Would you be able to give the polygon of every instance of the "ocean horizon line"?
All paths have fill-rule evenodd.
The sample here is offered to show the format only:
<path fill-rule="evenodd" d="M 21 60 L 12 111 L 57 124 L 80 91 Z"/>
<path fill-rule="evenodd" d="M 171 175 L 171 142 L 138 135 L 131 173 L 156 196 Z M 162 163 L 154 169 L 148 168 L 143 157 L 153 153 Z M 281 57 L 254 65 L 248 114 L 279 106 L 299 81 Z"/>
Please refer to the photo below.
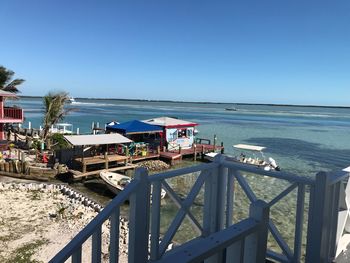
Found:
<path fill-rule="evenodd" d="M 145 99 L 135 99 L 129 98 L 131 99 L 119 98 L 101 98 L 81 97 L 75 97 L 75 99 L 94 100 L 102 100 L 119 101 L 123 101 L 146 102 L 155 102 L 178 103 L 184 103 L 207 104 L 218 104 L 227 105 L 229 104 L 237 106 L 242 105 L 261 106 L 282 107 L 280 106 L 287 107 L 295 107 L 326 108 L 337 108 L 350 109 L 350 106 L 338 105 L 326 105 L 304 104 L 297 104 L 275 103 L 255 103 L 233 102 L 223 102 L 201 101 L 190 101 L 168 100 Z M 20 96 L 17 97 L 22 98 L 42 98 L 45 96 L 18 95 Z"/>

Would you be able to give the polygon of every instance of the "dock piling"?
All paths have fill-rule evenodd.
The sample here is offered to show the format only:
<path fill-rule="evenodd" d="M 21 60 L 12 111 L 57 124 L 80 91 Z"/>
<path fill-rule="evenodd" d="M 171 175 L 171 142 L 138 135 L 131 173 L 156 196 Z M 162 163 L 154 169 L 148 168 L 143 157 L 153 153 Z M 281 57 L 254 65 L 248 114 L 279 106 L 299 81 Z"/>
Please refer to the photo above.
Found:
<path fill-rule="evenodd" d="M 198 160 L 197 159 L 197 149 L 195 148 L 197 148 L 195 143 L 194 145 L 193 143 L 194 153 L 194 161 Z"/>
<path fill-rule="evenodd" d="M 108 159 L 108 155 L 107 150 L 104 154 L 105 164 L 105 169 L 108 169 L 109 167 L 109 163 L 108 165 L 109 160 Z"/>

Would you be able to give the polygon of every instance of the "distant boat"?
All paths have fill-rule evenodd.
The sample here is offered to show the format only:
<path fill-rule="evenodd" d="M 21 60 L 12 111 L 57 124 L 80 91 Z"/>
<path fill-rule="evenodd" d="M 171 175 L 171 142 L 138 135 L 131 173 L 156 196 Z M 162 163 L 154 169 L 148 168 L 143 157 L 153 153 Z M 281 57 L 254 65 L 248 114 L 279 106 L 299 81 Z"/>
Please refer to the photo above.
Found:
<path fill-rule="evenodd" d="M 237 111 L 237 108 L 232 106 L 232 107 L 225 108 L 225 110 L 230 111 Z"/>
<path fill-rule="evenodd" d="M 75 99 L 72 97 L 71 96 L 68 100 L 68 103 L 72 104 L 76 103 Z"/>

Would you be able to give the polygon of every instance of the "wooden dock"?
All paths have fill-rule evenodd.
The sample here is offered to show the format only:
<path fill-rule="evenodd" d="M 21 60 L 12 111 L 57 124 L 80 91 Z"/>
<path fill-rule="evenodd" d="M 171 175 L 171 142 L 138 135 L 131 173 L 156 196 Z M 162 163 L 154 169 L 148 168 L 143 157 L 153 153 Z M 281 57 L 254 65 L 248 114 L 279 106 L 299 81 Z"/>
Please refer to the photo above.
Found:
<path fill-rule="evenodd" d="M 109 155 L 105 154 L 104 156 L 99 155 L 97 156 L 90 157 L 76 158 L 73 160 L 82 166 L 82 173 L 86 173 L 87 171 L 87 167 L 91 165 L 102 164 L 104 164 L 104 169 L 108 169 L 111 163 L 119 164 L 122 163 L 126 165 L 127 161 L 128 161 L 128 157 L 120 155 L 115 154 L 113 155 Z"/>
<path fill-rule="evenodd" d="M 124 166 L 120 166 L 107 169 L 102 169 L 86 172 L 85 173 L 75 170 L 69 170 L 69 172 L 73 174 L 73 178 L 76 179 L 78 179 L 90 176 L 99 176 L 99 172 L 107 170 L 112 172 L 117 171 L 124 171 L 130 169 L 134 169 L 138 166 L 132 164 L 128 164 Z"/>
<path fill-rule="evenodd" d="M 160 155 L 160 154 L 149 153 L 148 152 L 146 156 L 139 156 L 141 155 L 135 156 L 130 156 L 128 161 L 131 163 L 134 162 L 146 160 L 153 159 L 159 159 Z"/>
<path fill-rule="evenodd" d="M 162 151 L 160 154 L 160 158 L 170 161 L 171 164 L 173 164 L 177 161 L 181 161 L 183 156 L 193 156 L 195 161 L 196 159 L 198 154 L 203 156 L 205 154 L 210 152 L 223 151 L 224 147 L 223 146 L 219 146 L 207 144 L 196 144 L 196 145 L 190 148 L 184 149 L 179 148 L 181 149 L 170 151 Z"/>
<path fill-rule="evenodd" d="M 75 179 L 81 178 L 89 176 L 99 175 L 100 172 L 104 170 L 113 171 L 122 171 L 130 169 L 135 169 L 137 166 L 131 163 L 144 160 L 153 159 L 159 159 L 160 154 L 149 153 L 145 156 L 126 156 L 114 154 L 112 155 L 106 155 L 108 154 L 90 157 L 78 158 L 73 159 L 78 165 L 82 167 L 82 171 L 74 170 L 70 170 L 70 171 Z M 103 163 L 105 168 L 91 171 L 88 171 L 88 167 L 92 165 L 98 165 Z"/>
<path fill-rule="evenodd" d="M 219 146 L 208 144 L 197 144 L 190 148 L 185 149 L 181 149 L 170 151 L 163 151 L 159 153 L 152 153 L 148 152 L 146 156 L 139 155 L 137 156 L 127 156 L 115 154 L 111 155 L 106 154 L 91 157 L 75 158 L 74 161 L 82 167 L 81 171 L 74 170 L 70 170 L 70 171 L 75 179 L 91 176 L 98 175 L 102 170 L 115 171 L 121 171 L 130 169 L 134 169 L 138 166 L 131 164 L 135 162 L 152 159 L 157 159 L 161 158 L 171 163 L 172 166 L 176 161 L 181 161 L 184 156 L 193 156 L 194 160 L 196 160 L 198 155 L 205 156 L 203 155 L 210 152 L 219 151 L 223 151 L 223 146 Z M 88 167 L 94 165 L 98 165 L 103 163 L 103 169 L 99 169 L 91 171 L 88 171 Z"/>

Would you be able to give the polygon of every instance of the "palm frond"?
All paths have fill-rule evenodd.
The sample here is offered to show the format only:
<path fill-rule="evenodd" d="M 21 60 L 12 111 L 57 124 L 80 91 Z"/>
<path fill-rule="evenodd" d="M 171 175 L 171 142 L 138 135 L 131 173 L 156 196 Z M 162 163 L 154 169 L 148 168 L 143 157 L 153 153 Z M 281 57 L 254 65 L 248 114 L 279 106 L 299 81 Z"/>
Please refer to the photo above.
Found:
<path fill-rule="evenodd" d="M 0 89 L 2 89 L 9 83 L 12 78 L 14 74 L 14 72 L 5 68 L 6 67 L 0 66 Z"/>
<path fill-rule="evenodd" d="M 3 90 L 15 93 L 18 93 L 19 91 L 17 87 L 18 86 L 22 84 L 25 80 L 23 79 L 15 79 L 10 82 L 10 83 L 3 87 Z"/>
<path fill-rule="evenodd" d="M 63 120 L 66 115 L 71 111 L 67 111 L 64 107 L 66 101 L 68 101 L 69 97 L 68 93 L 64 92 L 62 92 L 54 93 L 50 92 L 43 98 L 43 102 L 45 107 L 45 113 L 43 122 L 44 126 L 44 139 L 46 139 L 46 137 L 51 126 L 58 123 L 59 121 Z"/>

